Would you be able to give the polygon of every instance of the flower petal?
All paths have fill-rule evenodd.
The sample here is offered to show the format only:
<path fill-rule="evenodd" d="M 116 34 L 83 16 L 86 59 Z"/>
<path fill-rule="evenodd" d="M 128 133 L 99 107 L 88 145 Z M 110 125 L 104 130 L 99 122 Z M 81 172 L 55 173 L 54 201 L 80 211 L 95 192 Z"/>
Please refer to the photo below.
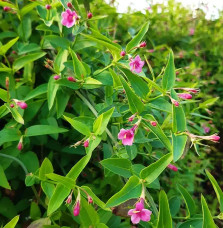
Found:
<path fill-rule="evenodd" d="M 123 139 L 128 131 L 124 129 L 121 129 L 118 135 L 118 139 L 121 139 L 119 140 Z"/>
<path fill-rule="evenodd" d="M 129 145 L 130 147 L 133 143 L 134 137 L 134 135 L 132 136 L 127 138 L 123 138 L 122 141 L 123 146 L 124 145 Z"/>
<path fill-rule="evenodd" d="M 138 214 L 134 214 L 131 216 L 131 220 L 133 224 L 138 224 L 140 221 L 140 215 Z"/>
<path fill-rule="evenodd" d="M 128 211 L 128 215 L 130 215 L 130 216 L 134 214 L 135 214 L 134 211 L 136 209 L 131 209 Z"/>
<path fill-rule="evenodd" d="M 140 214 L 140 218 L 141 220 L 146 222 L 149 221 L 150 221 L 152 212 L 150 210 L 146 209 L 142 209 L 141 213 Z"/>

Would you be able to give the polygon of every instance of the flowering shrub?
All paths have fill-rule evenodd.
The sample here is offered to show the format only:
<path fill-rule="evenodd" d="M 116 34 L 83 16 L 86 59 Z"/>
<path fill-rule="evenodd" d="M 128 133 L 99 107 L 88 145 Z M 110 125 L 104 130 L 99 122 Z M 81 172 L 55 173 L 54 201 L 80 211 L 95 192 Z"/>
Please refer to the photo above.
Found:
<path fill-rule="evenodd" d="M 0 68 L 0 98 L 4 102 L 0 108 L 0 115 L 3 125 L 0 134 L 0 144 L 2 148 L 0 154 L 0 185 L 3 189 L 0 195 L 0 213 L 1 223 L 7 227 L 23 226 L 28 227 L 132 227 L 155 227 L 159 228 L 216 227 L 215 223 L 222 225 L 223 193 L 214 176 L 206 169 L 211 167 L 209 160 L 205 156 L 205 144 L 210 142 L 211 147 L 220 140 L 216 129 L 206 126 L 206 117 L 203 113 L 207 111 L 207 106 L 214 103 L 217 99 L 206 100 L 199 93 L 197 78 L 192 78 L 179 60 L 186 54 L 181 50 L 172 50 L 168 38 L 164 44 L 155 45 L 148 35 L 153 29 L 153 20 L 156 15 L 156 5 L 138 19 L 130 21 L 135 25 L 136 32 L 132 35 L 120 36 L 126 33 L 122 26 L 126 25 L 126 15 L 119 19 L 113 8 L 100 1 L 92 1 L 92 12 L 88 0 L 67 2 L 63 0 L 52 2 L 18 2 L 1 1 L 2 10 L 1 39 L 0 53 L 2 60 Z M 206 201 L 206 192 L 201 188 L 196 188 L 206 176 L 210 181 L 218 201 L 212 208 Z M 187 34 L 190 38 L 196 35 L 196 29 L 191 28 Z"/>

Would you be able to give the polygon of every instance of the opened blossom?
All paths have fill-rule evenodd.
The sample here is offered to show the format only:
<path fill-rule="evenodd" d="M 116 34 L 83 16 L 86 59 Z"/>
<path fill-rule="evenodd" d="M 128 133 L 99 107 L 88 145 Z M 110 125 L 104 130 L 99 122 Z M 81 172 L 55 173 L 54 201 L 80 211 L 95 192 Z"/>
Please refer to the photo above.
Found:
<path fill-rule="evenodd" d="M 137 55 L 134 60 L 132 57 L 130 64 L 129 63 L 130 67 L 130 68 L 132 72 L 135 71 L 136 73 L 140 73 L 142 71 L 142 67 L 143 67 L 145 62 L 143 61 L 141 61 L 141 59 L 139 55 Z"/>
<path fill-rule="evenodd" d="M 121 129 L 118 135 L 118 139 L 122 140 L 122 144 L 125 145 L 129 145 L 130 147 L 133 143 L 135 130 L 137 127 L 137 125 L 135 125 L 130 129 L 126 129 L 128 130 L 122 129 Z"/>
<path fill-rule="evenodd" d="M 152 211 L 149 210 L 144 208 L 144 199 L 142 198 L 141 197 L 140 202 L 136 203 L 136 207 L 134 209 L 130 209 L 128 212 L 128 215 L 131 216 L 131 220 L 133 224 L 137 224 L 141 221 L 140 220 L 147 222 L 150 221 L 151 217 Z"/>
<path fill-rule="evenodd" d="M 66 26 L 67 28 L 71 28 L 75 23 L 78 18 L 78 16 L 76 12 L 74 11 L 70 11 L 72 10 L 68 9 L 64 12 L 62 12 L 61 17 L 62 15 L 62 19 L 61 21 L 62 25 Z"/>

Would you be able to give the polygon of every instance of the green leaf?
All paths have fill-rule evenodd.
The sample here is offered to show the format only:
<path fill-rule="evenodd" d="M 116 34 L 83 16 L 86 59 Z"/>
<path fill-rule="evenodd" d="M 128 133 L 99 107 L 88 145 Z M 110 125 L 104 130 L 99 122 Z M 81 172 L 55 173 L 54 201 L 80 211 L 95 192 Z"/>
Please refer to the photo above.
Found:
<path fill-rule="evenodd" d="M 0 1 L 0 6 L 4 6 L 2 7 L 7 6 L 15 10 L 17 10 L 17 8 L 14 4 L 7 2 L 3 1 Z"/>
<path fill-rule="evenodd" d="M 137 113 L 140 114 L 143 110 L 144 112 L 144 105 L 140 99 L 132 90 L 127 83 L 123 78 L 120 78 L 125 91 L 128 99 L 129 107 L 129 108 L 132 113 L 133 114 Z"/>
<path fill-rule="evenodd" d="M 15 120 L 16 121 L 21 124 L 24 124 L 24 119 L 23 118 L 15 107 L 13 108 L 10 107 L 9 104 L 5 104 L 7 108 L 11 113 L 12 115 Z"/>
<path fill-rule="evenodd" d="M 15 228 L 16 225 L 19 219 L 19 215 L 18 215 L 14 217 L 10 222 L 6 224 L 3 228 Z"/>
<path fill-rule="evenodd" d="M 42 135 L 54 134 L 59 133 L 63 133 L 68 131 L 67 129 L 61 128 L 55 126 L 49 125 L 34 125 L 26 129 L 26 133 L 25 136 L 28 137 Z"/>
<path fill-rule="evenodd" d="M 86 69 L 85 68 L 81 61 L 78 59 L 75 53 L 71 48 L 69 51 L 72 57 L 73 62 L 73 66 L 75 74 L 76 77 L 81 80 L 82 79 L 87 75 Z"/>
<path fill-rule="evenodd" d="M 82 134 L 88 136 L 90 136 L 91 132 L 88 126 L 79 121 L 75 120 L 63 115 L 64 119 L 69 122 L 74 129 L 78 131 Z"/>
<path fill-rule="evenodd" d="M 0 88 L 0 99 L 6 102 L 8 101 L 7 95 L 8 97 L 7 92 L 7 91 L 3 89 Z"/>
<path fill-rule="evenodd" d="M 158 160 L 142 170 L 140 173 L 140 177 L 145 180 L 146 180 L 148 184 L 152 183 L 155 179 L 159 177 L 159 176 L 170 163 L 173 159 L 173 157 L 172 153 L 168 153 Z"/>
<path fill-rule="evenodd" d="M 209 210 L 208 206 L 204 197 L 203 196 L 202 194 L 201 196 L 202 211 L 203 213 L 203 224 L 202 228 L 216 228 L 217 226 L 215 224 L 210 211 Z"/>
<path fill-rule="evenodd" d="M 72 179 L 68 177 L 64 177 L 60 175 L 53 173 L 48 173 L 50 174 L 46 174 L 47 178 L 48 178 L 54 181 L 58 182 L 58 184 L 62 184 L 65 187 L 71 190 L 72 189 L 75 187 L 75 181 Z"/>
<path fill-rule="evenodd" d="M 181 104 L 180 103 L 178 107 L 176 107 L 173 103 L 172 106 L 173 112 L 172 110 L 173 116 L 173 131 L 174 133 L 179 132 L 185 131 L 186 129 L 186 119 L 185 114 L 183 108 Z M 175 91 L 172 88 L 171 93 L 171 97 L 176 100 L 179 101 L 178 97 Z"/>
<path fill-rule="evenodd" d="M 157 228 L 172 228 L 172 220 L 169 207 L 168 199 L 166 194 L 163 190 L 160 192 L 159 199 L 159 210 L 158 221 Z"/>
<path fill-rule="evenodd" d="M 162 86 L 164 90 L 169 90 L 174 86 L 175 82 L 176 75 L 175 73 L 174 56 L 172 50 L 171 50 L 169 54 L 169 57 L 167 65 L 165 69 L 162 82 Z"/>
<path fill-rule="evenodd" d="M 6 142 L 18 141 L 19 140 L 21 136 L 21 132 L 17 129 L 13 128 L 6 128 L 0 131 L 0 145 L 1 145 Z"/>
<path fill-rule="evenodd" d="M 146 125 L 158 138 L 169 151 L 172 151 L 172 146 L 169 140 L 166 135 L 165 135 L 163 131 L 154 117 L 152 115 L 148 114 L 147 114 L 143 117 L 149 121 L 147 122 L 148 121 L 144 121 L 144 122 Z M 150 124 L 150 121 L 154 121 L 157 122 L 157 125 L 155 127 Z"/>
<path fill-rule="evenodd" d="M 107 207 L 113 207 L 121 204 L 130 199 L 137 198 L 141 195 L 142 189 L 142 185 L 139 178 L 135 176 L 132 176 L 121 190 L 110 198 L 106 204 Z"/>
<path fill-rule="evenodd" d="M 149 93 L 149 89 L 148 85 L 142 78 L 137 75 L 132 73 L 130 70 L 123 68 L 121 68 L 122 71 L 128 79 L 130 81 L 131 85 L 131 86 L 135 92 L 138 96 L 145 99 L 148 93 Z"/>
<path fill-rule="evenodd" d="M 58 74 L 65 68 L 64 63 L 65 62 L 67 61 L 68 53 L 68 51 L 66 50 L 60 49 L 60 50 L 57 55 L 54 61 L 54 68 L 55 70 Z"/>
<path fill-rule="evenodd" d="M 29 54 L 25 56 L 23 56 L 15 60 L 13 64 L 13 69 L 15 72 L 22 68 L 27 64 L 36 60 L 46 55 L 46 53 L 44 52 L 39 52 L 37 53 Z"/>
<path fill-rule="evenodd" d="M 114 173 L 122 176 L 126 178 L 128 178 L 132 175 L 130 169 L 131 171 L 131 163 L 128 159 L 120 158 L 108 158 L 110 159 L 106 159 L 100 162 L 102 166 L 103 166 L 107 169 Z"/>
<path fill-rule="evenodd" d="M 47 89 L 48 84 L 46 83 L 44 84 L 43 84 L 30 91 L 27 95 L 24 100 L 25 101 L 32 99 L 43 94 L 47 93 L 47 91 L 48 87 Z"/>
<path fill-rule="evenodd" d="M 144 36 L 147 32 L 149 27 L 149 22 L 146 22 L 142 27 L 138 33 L 126 46 L 126 52 L 128 52 L 133 48 L 139 45 L 139 44 Z"/>
<path fill-rule="evenodd" d="M 80 83 L 78 82 L 73 82 L 69 81 L 65 78 L 61 79 L 60 79 L 56 81 L 55 80 L 55 84 L 63 86 L 70 88 L 74 90 L 76 90 L 80 88 Z"/>
<path fill-rule="evenodd" d="M 93 130 L 96 135 L 100 135 L 103 134 L 103 133 L 107 127 L 109 121 L 113 113 L 115 108 L 114 107 L 112 108 L 98 116 L 93 125 Z"/>
<path fill-rule="evenodd" d="M 182 155 L 184 151 L 186 144 L 187 140 L 187 136 L 185 135 L 176 135 L 173 133 L 172 134 L 173 153 L 173 159 L 175 163 Z"/>
<path fill-rule="evenodd" d="M 48 101 L 48 107 L 50 111 L 53 106 L 56 96 L 57 91 L 59 87 L 60 86 L 56 83 L 55 82 L 54 78 L 55 77 L 51 76 L 48 83 L 48 91 L 47 95 Z"/>
<path fill-rule="evenodd" d="M 38 3 L 37 2 L 33 2 L 31 3 L 26 5 L 21 9 L 20 13 L 22 17 L 28 13 L 38 5 Z"/>
<path fill-rule="evenodd" d="M 188 217 L 190 217 L 194 215 L 196 210 L 196 206 L 194 201 L 193 199 L 188 192 L 182 185 L 178 184 L 178 188 L 186 204 L 187 209 L 188 213 Z"/>
<path fill-rule="evenodd" d="M 3 169 L 1 165 L 0 166 L 0 186 L 7 189 L 11 190 L 11 188 L 8 182 Z"/>
<path fill-rule="evenodd" d="M 47 158 L 46 157 L 43 161 L 39 170 L 39 178 L 42 180 L 46 179 L 45 174 L 52 173 L 53 173 L 54 169 L 53 171 L 53 167 L 51 161 Z"/>
<path fill-rule="evenodd" d="M 8 42 L 7 44 L 0 46 L 0 55 L 5 55 L 8 50 L 18 41 L 19 37 L 17 37 L 13 39 Z"/>
<path fill-rule="evenodd" d="M 110 68 L 109 67 L 109 71 L 112 76 L 113 80 L 113 87 L 115 88 L 123 86 L 122 85 L 122 84 L 119 77 L 115 72 L 115 71 Z"/>
<path fill-rule="evenodd" d="M 69 49 L 69 44 L 70 46 L 69 40 L 63 37 L 62 37 L 55 35 L 47 35 L 49 36 L 45 36 L 44 39 L 44 43 L 47 42 L 48 42 L 55 48 Z"/>
<path fill-rule="evenodd" d="M 68 102 L 70 98 L 70 94 L 65 90 L 61 88 L 57 91 L 56 100 L 56 104 L 57 114 L 57 118 L 60 118 L 63 114 L 67 106 Z"/>
<path fill-rule="evenodd" d="M 35 202 L 31 202 L 30 211 L 30 216 L 32 220 L 36 220 L 40 218 L 41 216 L 41 212 L 39 207 L 37 203 Z"/>
<path fill-rule="evenodd" d="M 217 196 L 217 198 L 220 204 L 220 211 L 223 212 L 223 193 L 220 187 L 215 179 L 208 170 L 205 170 L 208 177 L 211 182 L 212 185 L 214 189 Z"/>

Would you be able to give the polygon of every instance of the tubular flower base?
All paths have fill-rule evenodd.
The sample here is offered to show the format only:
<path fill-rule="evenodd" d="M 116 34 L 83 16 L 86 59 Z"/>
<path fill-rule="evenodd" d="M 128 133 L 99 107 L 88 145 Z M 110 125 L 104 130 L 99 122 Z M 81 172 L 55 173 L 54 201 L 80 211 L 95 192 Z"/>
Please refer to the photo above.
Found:
<path fill-rule="evenodd" d="M 131 216 L 131 220 L 133 224 L 137 224 L 141 221 L 140 220 L 147 222 L 150 221 L 152 212 L 149 210 L 144 208 L 144 199 L 142 198 L 141 197 L 140 202 L 136 203 L 136 207 L 134 209 L 130 209 L 128 212 L 128 215 Z"/>

